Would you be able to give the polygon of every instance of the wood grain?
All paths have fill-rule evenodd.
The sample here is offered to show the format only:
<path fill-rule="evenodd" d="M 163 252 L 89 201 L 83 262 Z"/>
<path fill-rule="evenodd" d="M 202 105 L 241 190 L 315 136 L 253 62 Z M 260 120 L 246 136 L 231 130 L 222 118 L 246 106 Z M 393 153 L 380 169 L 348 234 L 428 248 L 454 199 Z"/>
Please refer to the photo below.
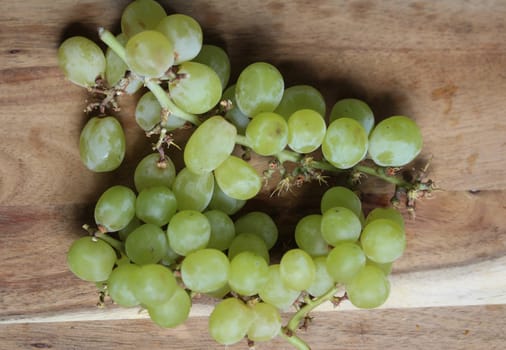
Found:
<path fill-rule="evenodd" d="M 407 222 L 408 250 L 394 268 L 392 297 L 384 310 L 328 312 L 319 314 L 308 336 L 315 349 L 427 349 L 503 349 L 505 340 L 506 222 L 506 103 L 504 95 L 506 84 L 505 2 L 492 0 L 446 1 L 441 2 L 390 0 L 381 2 L 366 0 L 344 1 L 318 0 L 228 2 L 168 0 L 160 2 L 170 11 L 193 15 L 203 26 L 206 42 L 224 46 L 233 62 L 232 82 L 244 66 L 258 60 L 274 63 L 283 73 L 287 86 L 304 83 L 318 87 L 327 100 L 329 111 L 333 103 L 342 97 L 357 97 L 369 102 L 378 120 L 394 114 L 407 114 L 421 126 L 425 144 L 421 159 L 433 158 L 430 176 L 445 190 L 419 203 L 416 220 Z M 61 349 L 165 347 L 183 349 L 220 348 L 208 338 L 203 316 L 208 310 L 209 301 L 203 301 L 188 324 L 173 331 L 160 330 L 146 320 L 73 322 L 67 320 L 131 318 L 133 313 L 119 314 L 115 307 L 98 314 L 94 307 L 96 296 L 93 285 L 78 280 L 66 269 L 65 254 L 72 241 L 83 234 L 81 224 L 91 221 L 94 203 L 102 191 L 112 184 L 132 185 L 132 168 L 151 149 L 131 116 L 137 96 L 121 98 L 122 111 L 118 115 L 127 135 L 127 156 L 124 164 L 111 174 L 92 174 L 80 164 L 77 147 L 79 133 L 85 122 L 86 92 L 66 81 L 57 66 L 56 51 L 62 40 L 75 34 L 97 39 L 96 29 L 99 25 L 118 32 L 121 11 L 129 1 L 37 1 L 0 2 L 0 141 L 0 349 L 54 348 Z M 246 208 L 267 208 L 281 227 L 284 245 L 294 244 L 291 234 L 298 217 L 317 210 L 323 188 L 311 185 L 280 198 L 271 198 L 266 190 Z M 390 188 L 367 181 L 363 197 L 366 210 L 387 204 Z M 258 348 L 287 349 L 281 341 Z M 181 165 L 181 152 L 172 152 L 171 156 Z M 37 324 L 8 324 L 39 320 Z"/>

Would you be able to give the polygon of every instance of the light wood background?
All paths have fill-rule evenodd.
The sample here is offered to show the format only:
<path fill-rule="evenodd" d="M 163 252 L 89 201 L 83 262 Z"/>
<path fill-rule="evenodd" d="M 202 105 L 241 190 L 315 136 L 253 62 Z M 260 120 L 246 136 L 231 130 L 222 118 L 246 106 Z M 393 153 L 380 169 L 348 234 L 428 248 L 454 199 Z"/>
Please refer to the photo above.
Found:
<path fill-rule="evenodd" d="M 404 256 L 394 267 L 391 298 L 381 310 L 357 311 L 345 305 L 342 311 L 330 311 L 325 307 L 315 314 L 314 323 L 302 335 L 316 349 L 504 349 L 506 340 L 506 21 L 506 2 L 498 0 L 391 1 L 220 1 L 162 1 L 169 12 L 181 12 L 195 17 L 203 26 L 206 42 L 223 46 L 231 56 L 234 79 L 244 66 L 258 60 L 274 63 L 285 76 L 287 86 L 306 82 L 320 89 L 331 106 L 338 98 L 355 97 L 368 101 L 379 119 L 402 113 L 415 119 L 422 129 L 425 143 L 422 159 L 433 158 L 430 176 L 444 189 L 418 205 L 416 220 L 407 223 L 408 247 Z M 111 307 L 97 311 L 95 286 L 78 280 L 66 269 L 65 254 L 72 241 L 85 233 L 79 227 L 92 219 L 93 205 L 99 194 L 111 184 L 131 184 L 135 163 L 149 152 L 149 146 L 133 119 L 133 99 L 125 97 L 119 117 L 127 133 L 128 152 L 125 163 L 112 174 L 92 174 L 81 166 L 78 154 L 78 137 L 84 122 L 85 91 L 65 81 L 57 66 L 56 51 L 61 40 L 78 33 L 96 39 L 95 28 L 100 25 L 117 32 L 120 15 L 128 1 L 43 1 L 1 1 L 0 6 L 0 349 L 139 349 L 224 349 L 208 337 L 205 323 L 210 301 L 203 300 L 187 324 L 174 330 L 160 329 L 134 310 L 126 311 Z M 298 217 L 317 210 L 322 188 L 310 186 L 283 197 L 268 199 L 267 190 L 248 207 L 268 207 L 287 239 Z M 386 204 L 389 188 L 368 183 L 364 197 L 366 208 Z M 260 349 L 289 349 L 281 340 L 256 347 Z M 228 349 L 246 349 L 245 343 Z M 176 152 L 171 155 L 180 162 L 181 155 Z"/>

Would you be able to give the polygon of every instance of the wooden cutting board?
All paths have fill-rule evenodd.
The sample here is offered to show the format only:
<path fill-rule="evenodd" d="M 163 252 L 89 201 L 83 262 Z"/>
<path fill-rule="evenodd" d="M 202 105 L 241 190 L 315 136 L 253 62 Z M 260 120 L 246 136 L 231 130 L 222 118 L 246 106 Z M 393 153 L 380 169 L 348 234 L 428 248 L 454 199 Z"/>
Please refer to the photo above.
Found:
<path fill-rule="evenodd" d="M 394 268 L 391 297 L 381 310 L 358 311 L 344 304 L 341 313 L 322 306 L 304 337 L 316 349 L 503 349 L 506 341 L 506 129 L 506 2 L 485 0 L 431 2 L 425 1 L 236 1 L 161 1 L 168 11 L 188 14 L 199 20 L 205 32 L 205 42 L 220 45 L 228 51 L 233 65 L 232 80 L 249 62 L 266 61 L 277 65 L 286 79 L 286 85 L 309 84 L 319 88 L 330 106 L 340 98 L 355 97 L 367 101 L 379 119 L 396 114 L 408 115 L 420 125 L 425 141 L 422 159 L 432 158 L 430 175 L 443 190 L 418 203 L 416 220 L 407 221 L 408 250 Z M 119 118 L 125 128 L 128 146 L 126 162 L 112 174 L 92 174 L 81 166 L 78 153 L 78 136 L 87 118 L 83 112 L 87 92 L 65 81 L 57 66 L 56 51 L 60 41 L 72 35 L 84 35 L 96 40 L 96 27 L 100 25 L 117 32 L 121 11 L 129 1 L 38 1 L 0 2 L 0 229 L 0 348 L 109 349 L 118 348 L 222 349 L 207 336 L 205 316 L 209 313 L 209 301 L 197 305 L 188 323 L 171 331 L 156 327 L 135 310 L 95 309 L 97 297 L 94 287 L 75 278 L 66 267 L 65 254 L 72 241 L 83 234 L 81 225 L 92 220 L 93 206 L 100 193 L 112 184 L 132 184 L 133 168 L 150 147 L 133 119 L 134 97 L 122 97 Z M 318 200 L 324 188 L 311 186 L 271 199 L 268 187 L 248 208 L 269 208 L 280 227 L 284 239 L 289 239 L 298 217 L 318 210 Z M 363 195 L 366 209 L 386 204 L 391 188 L 366 182 Z M 257 346 L 257 349 L 289 349 L 282 341 Z M 182 155 L 175 150 L 171 156 L 180 164 Z M 259 160 L 255 164 L 260 171 L 266 164 Z M 229 349 L 246 349 L 244 343 Z"/>

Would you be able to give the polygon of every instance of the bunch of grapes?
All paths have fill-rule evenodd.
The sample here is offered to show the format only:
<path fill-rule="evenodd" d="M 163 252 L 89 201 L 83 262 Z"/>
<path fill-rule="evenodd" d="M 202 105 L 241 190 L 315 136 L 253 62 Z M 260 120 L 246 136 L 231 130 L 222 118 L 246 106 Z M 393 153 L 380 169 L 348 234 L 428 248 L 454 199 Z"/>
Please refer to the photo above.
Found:
<path fill-rule="evenodd" d="M 390 289 L 388 278 L 393 262 L 403 254 L 406 242 L 403 218 L 395 208 L 376 208 L 365 217 L 358 195 L 345 186 L 330 187 L 321 198 L 321 211 L 298 220 L 294 234 L 297 247 L 284 252 L 280 260 L 272 261 L 271 251 L 278 239 L 278 228 L 268 213 L 257 211 L 246 213 L 240 211 L 248 200 L 255 197 L 274 173 L 279 172 L 278 192 L 315 180 L 325 183 L 326 173 L 347 172 L 353 177 L 364 173 L 379 177 L 396 185 L 396 192 L 406 192 L 409 207 L 419 195 L 430 190 L 433 183 L 417 177 L 408 181 L 395 171 L 413 161 L 422 149 L 422 135 L 416 124 L 406 116 L 392 116 L 375 125 L 373 112 L 365 102 L 355 99 L 339 100 L 332 108 L 326 122 L 326 104 L 320 92 L 312 86 L 300 85 L 285 88 L 283 76 L 275 66 L 265 62 L 252 63 L 241 72 L 235 84 L 229 85 L 230 61 L 225 51 L 217 46 L 203 44 L 202 28 L 193 18 L 180 14 L 168 15 L 155 0 L 135 0 L 124 10 L 121 20 L 121 34 L 115 36 L 103 28 L 99 29 L 100 39 L 109 46 L 105 54 L 97 44 L 84 37 L 71 37 L 62 43 L 58 51 L 59 64 L 68 80 L 102 96 L 102 100 L 87 107 L 88 112 L 98 111 L 98 115 L 89 119 L 80 135 L 80 157 L 86 168 L 97 173 L 117 170 L 125 156 L 125 135 L 119 121 L 109 114 L 119 109 L 116 97 L 121 94 L 132 95 L 147 86 L 136 107 L 134 119 L 147 136 L 158 135 L 152 151 L 139 162 L 133 175 L 135 190 L 122 185 L 112 186 L 101 195 L 95 206 L 95 227 L 85 226 L 91 234 L 74 241 L 68 252 L 69 269 L 81 279 L 99 284 L 118 306 L 145 308 L 155 323 L 163 327 L 174 327 L 187 320 L 194 295 L 204 294 L 220 299 L 209 317 L 209 333 L 220 344 L 233 344 L 246 337 L 250 342 L 265 341 L 281 335 L 299 349 L 310 348 L 295 334 L 308 312 L 325 301 L 338 302 L 345 300 L 360 308 L 375 308 L 386 302 Z M 174 141 L 171 134 L 191 124 L 194 129 L 184 147 L 184 167 L 177 170 L 167 151 Z M 261 174 L 241 154 L 245 149 L 270 160 L 268 168 Z M 287 325 L 282 324 L 280 313 L 293 308 L 297 310 Z"/>

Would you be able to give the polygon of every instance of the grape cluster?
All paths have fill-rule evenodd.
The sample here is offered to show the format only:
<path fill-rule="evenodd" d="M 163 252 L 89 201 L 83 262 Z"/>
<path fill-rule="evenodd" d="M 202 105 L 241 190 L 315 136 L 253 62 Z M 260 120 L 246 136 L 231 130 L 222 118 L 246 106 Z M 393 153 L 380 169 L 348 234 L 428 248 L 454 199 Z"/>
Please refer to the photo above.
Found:
<path fill-rule="evenodd" d="M 109 113 L 119 109 L 116 99 L 119 94 L 133 94 L 144 87 L 148 88 L 136 104 L 135 117 L 137 124 L 148 136 L 159 135 L 153 150 L 138 163 L 133 176 L 135 190 L 121 185 L 109 187 L 97 200 L 94 215 L 96 229 L 86 226 L 91 235 L 75 240 L 67 253 L 70 271 L 83 280 L 99 283 L 116 304 L 126 307 L 143 307 L 155 323 L 163 327 L 176 327 L 188 318 L 194 294 L 205 294 L 220 299 L 209 317 L 209 333 L 220 344 L 233 344 L 246 337 L 251 341 L 266 341 L 280 335 L 302 350 L 304 344 L 295 334 L 302 319 L 312 309 L 326 300 L 346 300 L 360 308 L 375 308 L 386 302 L 390 289 L 388 278 L 393 262 L 404 253 L 406 238 L 402 216 L 394 208 L 376 208 L 365 217 L 359 196 L 347 187 L 335 186 L 328 189 L 321 199 L 321 210 L 298 220 L 294 235 L 297 246 L 283 253 L 280 261 L 271 261 L 271 251 L 278 240 L 278 228 L 269 214 L 261 211 L 245 213 L 240 211 L 248 200 L 256 196 L 273 173 L 280 172 L 278 192 L 311 180 L 325 181 L 324 171 L 355 174 L 357 170 L 386 179 L 408 191 L 419 190 L 423 182 L 407 183 L 389 172 L 413 161 L 422 149 L 421 133 L 415 122 L 404 116 L 392 116 L 375 125 L 374 114 L 364 101 L 344 98 L 333 105 L 326 123 L 326 104 L 320 92 L 312 86 L 298 85 L 286 88 L 282 74 L 274 65 L 264 62 L 253 62 L 241 72 L 235 84 L 229 85 L 230 61 L 225 51 L 217 46 L 203 44 L 202 28 L 193 18 L 180 14 L 168 15 L 155 0 L 135 0 L 124 10 L 121 20 L 121 33 L 116 37 L 103 28 L 99 29 L 100 38 L 109 46 L 105 55 L 98 45 L 84 37 L 72 37 L 62 42 L 58 52 L 59 64 L 68 80 L 102 96 L 102 100 L 87 107 L 88 112 L 98 110 L 99 115 L 89 119 L 80 135 L 80 157 L 85 167 L 94 172 L 105 172 L 117 169 L 125 157 L 125 136 L 121 124 Z M 178 170 L 165 150 L 174 142 L 170 134 L 190 124 L 196 126 L 184 147 L 184 167 Z M 245 149 L 271 159 L 268 168 L 262 175 L 239 153 Z M 296 305 L 299 309 L 288 325 L 283 327 L 280 314 Z M 286 169 L 284 163 L 294 163 L 292 172 Z"/>

